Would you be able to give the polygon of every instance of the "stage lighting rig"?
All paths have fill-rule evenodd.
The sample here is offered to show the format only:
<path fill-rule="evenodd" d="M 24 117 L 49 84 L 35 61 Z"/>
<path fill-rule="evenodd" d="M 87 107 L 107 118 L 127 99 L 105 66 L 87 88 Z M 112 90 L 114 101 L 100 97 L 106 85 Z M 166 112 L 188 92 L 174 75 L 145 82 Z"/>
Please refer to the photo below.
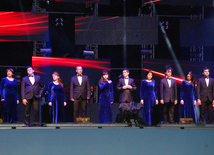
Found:
<path fill-rule="evenodd" d="M 85 56 L 87 58 L 94 58 L 95 56 L 95 51 L 93 50 L 84 50 L 83 52 L 83 56 Z"/>

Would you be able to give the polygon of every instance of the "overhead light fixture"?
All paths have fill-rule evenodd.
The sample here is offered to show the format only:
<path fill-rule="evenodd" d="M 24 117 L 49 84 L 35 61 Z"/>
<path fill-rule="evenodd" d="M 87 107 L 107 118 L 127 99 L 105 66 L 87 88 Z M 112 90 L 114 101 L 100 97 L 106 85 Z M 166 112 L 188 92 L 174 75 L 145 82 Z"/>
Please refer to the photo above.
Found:
<path fill-rule="evenodd" d="M 152 49 L 141 49 L 141 54 L 144 55 L 148 55 L 152 54 Z"/>
<path fill-rule="evenodd" d="M 41 54 L 43 54 L 43 56 L 51 56 L 52 51 L 51 48 L 41 48 L 40 51 Z"/>

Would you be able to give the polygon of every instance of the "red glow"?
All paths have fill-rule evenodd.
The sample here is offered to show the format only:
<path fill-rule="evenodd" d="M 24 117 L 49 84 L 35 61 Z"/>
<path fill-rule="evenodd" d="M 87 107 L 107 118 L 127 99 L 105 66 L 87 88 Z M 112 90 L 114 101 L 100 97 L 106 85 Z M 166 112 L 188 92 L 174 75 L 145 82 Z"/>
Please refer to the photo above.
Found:
<path fill-rule="evenodd" d="M 111 19 L 119 18 L 119 16 L 114 16 L 116 17 L 106 18 L 101 20 L 93 21 L 86 22 L 80 23 L 75 23 L 75 26 L 80 25 L 92 23 L 100 22 L 108 20 L 113 20 Z"/>
<path fill-rule="evenodd" d="M 19 36 L 23 36 L 28 35 L 26 36 L 35 35 L 40 35 L 48 31 L 48 14 L 41 13 L 23 12 L 0 12 L 0 40 L 10 40 L 8 36 L 11 36 L 13 39 L 12 40 L 18 40 L 19 42 Z M 17 38 L 18 39 L 15 39 L 13 38 Z"/>
<path fill-rule="evenodd" d="M 172 76 L 172 78 L 174 78 L 178 84 L 181 84 L 184 79 L 184 77 L 176 76 Z M 150 70 L 154 73 L 153 74 L 158 76 L 162 78 L 166 77 L 165 73 L 158 72 L 153 70 Z M 143 68 L 144 71 L 149 71 L 150 69 Z"/>
<path fill-rule="evenodd" d="M 94 68 L 104 70 L 110 70 L 110 68 L 108 68 L 105 66 L 110 64 L 110 62 L 99 61 L 93 60 L 75 59 L 64 58 L 50 57 L 45 57 L 33 56 L 32 59 L 32 65 L 34 68 L 36 73 L 37 72 L 39 71 L 38 67 L 58 66 L 71 67 L 75 67 L 80 65 L 81 66 L 84 68 Z M 41 73 L 44 74 L 46 73 Z"/>
<path fill-rule="evenodd" d="M 75 18 L 75 21 L 85 19 L 90 17 L 88 16 L 86 17 Z"/>
<path fill-rule="evenodd" d="M 79 30 L 75 30 L 75 32 L 80 31 L 88 31 L 92 29 L 77 29 Z"/>
<path fill-rule="evenodd" d="M 152 0 L 154 1 L 145 2 L 144 4 L 154 3 L 162 0 Z"/>
<path fill-rule="evenodd" d="M 84 3 L 86 4 L 98 2 L 100 1 L 98 0 L 95 0 L 86 2 Z"/>

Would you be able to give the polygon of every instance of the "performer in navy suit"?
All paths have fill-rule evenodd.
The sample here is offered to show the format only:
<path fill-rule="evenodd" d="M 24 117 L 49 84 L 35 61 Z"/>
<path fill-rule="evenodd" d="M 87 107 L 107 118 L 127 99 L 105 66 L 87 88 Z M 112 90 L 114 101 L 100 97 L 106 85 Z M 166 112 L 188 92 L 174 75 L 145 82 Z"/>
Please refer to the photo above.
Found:
<path fill-rule="evenodd" d="M 87 99 L 90 99 L 90 88 L 89 83 L 88 76 L 82 75 L 83 70 L 81 66 L 77 66 L 76 69 L 76 71 L 77 75 L 72 77 L 71 79 L 70 88 L 70 97 L 71 101 L 74 101 L 74 122 L 76 122 L 76 118 L 79 117 L 79 109 L 81 105 L 81 109 L 82 117 L 86 117 L 86 103 Z"/>
<path fill-rule="evenodd" d="M 133 99 L 132 92 L 136 90 L 137 88 L 135 84 L 134 79 L 130 78 L 129 77 L 129 70 L 126 68 L 124 68 L 123 71 L 123 78 L 120 78 L 117 85 L 117 88 L 120 92 L 119 102 L 124 103 L 129 103 L 133 101 Z"/>
<path fill-rule="evenodd" d="M 18 88 L 17 83 L 17 81 L 14 77 L 13 79 L 13 74 L 14 72 L 12 68 L 8 68 L 10 69 L 7 69 L 7 77 L 3 78 L 1 81 L 1 100 L 3 103 L 3 121 L 9 123 L 14 123 L 16 120 L 17 108 L 17 104 L 19 104 Z"/>
<path fill-rule="evenodd" d="M 168 122 L 167 119 L 168 113 L 169 115 L 169 123 L 174 123 L 174 105 L 178 104 L 177 103 L 177 85 L 176 80 L 171 77 L 173 69 L 169 66 L 166 66 L 166 68 L 165 72 L 166 78 L 161 79 L 160 86 L 160 103 L 163 104 L 164 104 L 164 121 L 165 123 Z"/>
<path fill-rule="evenodd" d="M 198 78 L 197 89 L 197 96 L 198 100 L 197 101 L 200 106 L 200 122 L 202 123 L 204 122 L 204 118 L 205 108 L 207 105 L 208 117 L 208 123 L 213 123 L 212 108 L 212 107 L 214 103 L 214 79 L 209 77 L 210 71 L 209 73 L 210 69 L 207 67 L 206 66 L 203 70 L 202 74 L 205 76 L 199 79 Z"/>
<path fill-rule="evenodd" d="M 44 85 L 42 83 L 40 79 L 40 76 L 36 75 L 34 75 L 34 69 L 30 66 L 28 66 L 27 69 L 28 76 L 23 77 L 22 80 L 21 87 L 21 91 L 22 101 L 25 106 L 25 122 L 26 126 L 29 126 L 30 124 L 30 117 L 31 105 L 33 108 L 33 119 L 34 125 L 36 125 L 36 127 L 39 123 L 39 100 L 41 97 L 42 93 L 44 89 Z"/>

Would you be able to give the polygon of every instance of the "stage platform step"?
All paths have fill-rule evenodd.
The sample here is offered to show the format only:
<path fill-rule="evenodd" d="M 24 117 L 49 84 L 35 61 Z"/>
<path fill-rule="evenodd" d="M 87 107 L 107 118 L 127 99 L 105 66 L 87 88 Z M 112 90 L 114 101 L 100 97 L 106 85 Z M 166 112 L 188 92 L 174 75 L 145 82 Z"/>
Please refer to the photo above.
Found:
<path fill-rule="evenodd" d="M 171 129 L 169 128 L 180 129 L 214 129 L 214 124 L 159 124 L 158 126 L 161 128 L 166 128 Z"/>
<path fill-rule="evenodd" d="M 136 126 L 135 124 L 131 125 L 131 126 L 125 123 L 116 123 L 108 124 L 90 123 L 58 123 L 54 124 L 50 123 L 45 124 L 41 124 L 41 126 L 37 127 L 34 126 L 26 127 L 24 123 L 20 123 L 8 124 L 1 123 L 3 124 L 0 124 L 0 129 L 102 129 L 102 128 L 106 129 L 110 128 L 109 129 L 129 128 L 142 129 L 214 129 L 214 124 L 160 124 L 153 126 Z"/>

